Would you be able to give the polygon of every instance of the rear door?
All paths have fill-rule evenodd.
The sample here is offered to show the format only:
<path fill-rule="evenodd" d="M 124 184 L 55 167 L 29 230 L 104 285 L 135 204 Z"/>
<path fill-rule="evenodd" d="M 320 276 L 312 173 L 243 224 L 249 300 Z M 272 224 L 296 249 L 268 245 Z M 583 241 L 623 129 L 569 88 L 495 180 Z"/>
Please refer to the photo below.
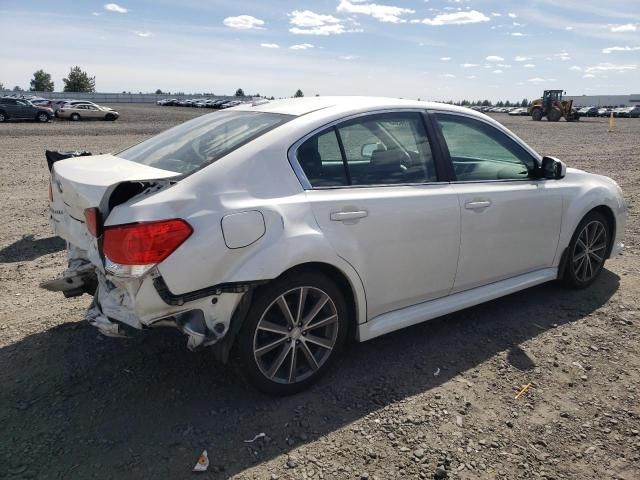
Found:
<path fill-rule="evenodd" d="M 35 108 L 27 102 L 23 100 L 16 100 L 15 113 L 15 118 L 23 118 L 21 119 L 34 118 L 35 116 Z"/>
<path fill-rule="evenodd" d="M 460 255 L 453 293 L 469 289 L 552 266 L 558 244 L 562 217 L 562 188 L 559 182 L 532 178 L 530 174 L 537 160 L 525 148 L 504 132 L 489 123 L 471 116 L 447 112 L 440 112 L 435 114 L 442 132 L 454 172 L 453 188 L 459 196 L 461 225 Z"/>
<path fill-rule="evenodd" d="M 398 111 L 386 113 L 365 115 L 338 123 L 300 142 L 291 159 L 307 191 L 307 196 L 321 230 L 338 254 L 355 268 L 362 280 L 366 293 L 368 320 L 390 311 L 447 295 L 453 286 L 459 249 L 460 230 L 457 194 L 449 183 L 440 181 L 435 152 L 431 145 L 422 113 L 417 111 Z"/>

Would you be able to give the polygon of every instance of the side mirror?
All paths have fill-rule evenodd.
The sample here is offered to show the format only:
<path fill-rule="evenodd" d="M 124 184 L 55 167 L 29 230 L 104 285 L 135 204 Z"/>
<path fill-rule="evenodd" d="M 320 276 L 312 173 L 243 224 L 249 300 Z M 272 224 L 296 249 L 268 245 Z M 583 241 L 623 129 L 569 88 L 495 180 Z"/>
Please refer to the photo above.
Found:
<path fill-rule="evenodd" d="M 361 157 L 366 158 L 371 158 L 374 151 L 378 150 L 378 145 L 375 143 L 370 143 L 368 144 L 364 144 L 361 148 Z"/>
<path fill-rule="evenodd" d="M 561 179 L 565 177 L 566 173 L 566 164 L 560 160 L 554 157 L 547 156 L 543 157 L 540 169 L 540 177 L 547 179 Z"/>

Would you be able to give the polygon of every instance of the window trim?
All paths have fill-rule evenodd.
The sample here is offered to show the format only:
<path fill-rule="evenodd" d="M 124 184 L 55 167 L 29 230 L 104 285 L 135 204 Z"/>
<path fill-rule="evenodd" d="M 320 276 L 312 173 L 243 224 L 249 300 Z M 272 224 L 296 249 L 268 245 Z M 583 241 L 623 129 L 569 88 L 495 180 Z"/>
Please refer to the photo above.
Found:
<path fill-rule="evenodd" d="M 513 141 L 532 157 L 537 167 L 540 167 L 542 157 L 524 142 L 498 123 L 497 125 L 492 122 L 480 117 L 464 112 L 451 111 L 442 109 L 435 109 L 430 108 L 427 115 L 431 117 L 434 127 L 437 131 L 437 135 L 440 139 L 443 156 L 450 170 L 450 183 L 457 184 L 480 183 L 496 183 L 519 182 L 537 182 L 546 179 L 529 176 L 527 178 L 513 179 L 470 180 L 457 180 L 447 143 L 437 118 L 435 114 L 444 114 L 472 119 L 480 122 L 499 131 Z"/>
<path fill-rule="evenodd" d="M 364 188 L 395 187 L 427 185 L 437 185 L 449 183 L 446 170 L 442 172 L 442 166 L 441 147 L 436 140 L 437 135 L 426 116 L 427 110 L 423 108 L 410 107 L 408 108 L 388 108 L 352 114 L 327 123 L 311 131 L 296 141 L 289 147 L 287 155 L 290 164 L 296 176 L 300 182 L 304 190 L 326 190 Z M 340 124 L 363 117 L 382 114 L 392 114 L 394 113 L 418 113 L 423 124 L 429 142 L 438 180 L 429 182 L 420 182 L 385 184 L 361 185 L 349 185 L 314 187 L 310 183 L 297 158 L 298 149 L 308 139 L 327 130 L 333 129 L 337 137 L 344 163 L 346 162 L 346 157 L 338 129 Z"/>

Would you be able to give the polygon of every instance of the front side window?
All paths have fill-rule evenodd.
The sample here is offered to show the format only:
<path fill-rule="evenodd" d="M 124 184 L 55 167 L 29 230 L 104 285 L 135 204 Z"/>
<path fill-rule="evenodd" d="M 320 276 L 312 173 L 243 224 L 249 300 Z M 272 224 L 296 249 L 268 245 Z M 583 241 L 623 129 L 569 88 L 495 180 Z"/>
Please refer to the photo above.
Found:
<path fill-rule="evenodd" d="M 433 182 L 437 180 L 433 156 L 421 115 L 413 112 L 400 112 L 396 113 L 375 114 L 351 120 L 313 136 L 300 146 L 297 153 L 298 161 L 305 173 L 312 187 L 343 186 L 347 185 L 362 186 L 405 184 Z"/>
<path fill-rule="evenodd" d="M 188 175 L 214 162 L 236 149 L 294 118 L 290 115 L 260 112 L 218 112 L 199 117 L 164 132 L 117 154 L 121 158 L 153 167 Z"/>
<path fill-rule="evenodd" d="M 535 168 L 535 160 L 527 151 L 502 132 L 484 122 L 464 116 L 452 114 L 437 113 L 436 116 L 448 147 L 456 178 L 460 181 L 475 181 L 521 179 L 529 178 L 530 172 Z"/>

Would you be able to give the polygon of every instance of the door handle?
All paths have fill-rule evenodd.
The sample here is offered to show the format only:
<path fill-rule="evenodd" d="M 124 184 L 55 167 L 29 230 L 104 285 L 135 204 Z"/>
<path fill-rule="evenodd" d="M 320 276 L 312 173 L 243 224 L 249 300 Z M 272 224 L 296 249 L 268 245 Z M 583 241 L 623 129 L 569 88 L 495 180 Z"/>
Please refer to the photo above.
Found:
<path fill-rule="evenodd" d="M 368 211 L 364 210 L 357 211 L 348 211 L 330 212 L 330 220 L 335 221 L 350 221 L 360 219 L 368 216 Z"/>
<path fill-rule="evenodd" d="M 489 200 L 476 200 L 478 201 L 473 201 L 465 203 L 465 208 L 471 210 L 481 209 L 489 207 L 491 205 L 491 201 Z"/>

